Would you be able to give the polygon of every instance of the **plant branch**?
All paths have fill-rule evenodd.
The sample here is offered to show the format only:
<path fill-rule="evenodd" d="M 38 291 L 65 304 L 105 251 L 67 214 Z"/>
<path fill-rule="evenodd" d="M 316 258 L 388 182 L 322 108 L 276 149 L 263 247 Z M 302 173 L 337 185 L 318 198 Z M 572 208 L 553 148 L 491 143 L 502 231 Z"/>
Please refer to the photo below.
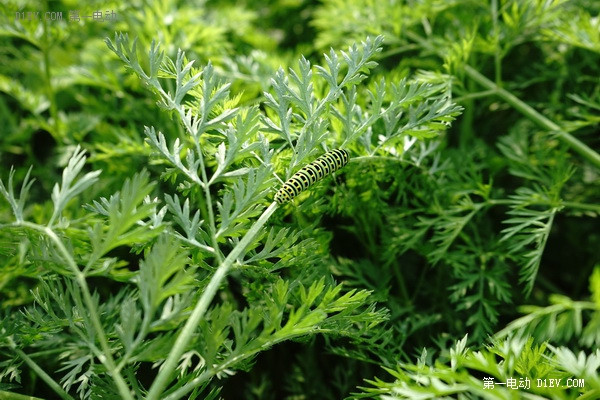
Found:
<path fill-rule="evenodd" d="M 497 96 L 501 98 L 520 112 L 540 126 L 557 134 L 560 140 L 566 144 L 595 166 L 600 168 L 600 154 L 599 154 L 555 123 L 541 114 L 523 101 L 506 90 L 500 87 L 470 66 L 465 63 L 464 68 L 465 73 L 472 79 L 484 87 L 494 92 Z M 406 34 L 409 38 L 429 50 L 435 51 L 432 45 L 420 36 L 407 30 Z"/>
<path fill-rule="evenodd" d="M 51 377 L 32 359 L 28 355 L 18 348 L 10 336 L 8 340 L 9 345 L 18 356 L 25 361 L 25 362 L 43 381 L 63 399 L 74 400 L 67 392 L 63 390 L 61 386 Z M 17 397 L 11 393 L 12 397 L 5 397 L 0 391 L 0 399 L 4 398 L 9 399 L 13 399 L 17 400 L 22 399 L 36 399 L 33 397 Z"/>
<path fill-rule="evenodd" d="M 55 245 L 66 261 L 75 276 L 75 279 L 81 290 L 88 312 L 104 354 L 104 359 L 100 358 L 100 360 L 105 366 L 114 379 L 117 387 L 122 398 L 128 400 L 133 400 L 132 394 L 127 384 L 117 368 L 110 349 L 107 338 L 99 318 L 95 304 L 85 278 L 85 274 L 81 272 L 79 268 L 69 253 L 67 249 L 61 240 L 51 228 L 25 221 L 14 223 L 15 226 L 23 226 L 42 233 L 48 237 Z"/>
<path fill-rule="evenodd" d="M 214 297 L 221 283 L 231 268 L 234 262 L 245 249 L 260 233 L 263 226 L 268 220 L 277 208 L 278 204 L 274 201 L 263 213 L 248 231 L 242 239 L 233 249 L 225 259 L 218 267 L 193 310 L 162 367 L 148 393 L 147 400 L 158 400 L 169 381 L 179 362 L 181 355 L 185 352 L 186 348 L 191 341 L 195 330 L 203 317 Z"/>
<path fill-rule="evenodd" d="M 547 118 L 514 95 L 506 90 L 501 88 L 481 74 L 469 65 L 465 65 L 464 70 L 468 76 L 486 88 L 494 91 L 496 95 L 502 99 L 540 126 L 553 132 L 566 144 L 595 166 L 600 168 L 600 155 L 578 139 L 563 129 L 553 121 Z"/>

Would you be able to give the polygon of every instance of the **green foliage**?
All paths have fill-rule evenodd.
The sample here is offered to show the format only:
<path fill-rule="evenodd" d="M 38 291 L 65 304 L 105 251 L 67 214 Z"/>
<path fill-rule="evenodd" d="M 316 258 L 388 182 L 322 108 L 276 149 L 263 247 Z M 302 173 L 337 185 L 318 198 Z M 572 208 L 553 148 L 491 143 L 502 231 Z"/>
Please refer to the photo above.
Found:
<path fill-rule="evenodd" d="M 546 307 L 530 306 L 523 306 L 519 308 L 525 315 L 512 322 L 495 335 L 500 338 L 510 335 L 530 335 L 538 341 L 552 340 L 559 343 L 568 343 L 573 340 L 577 341 L 580 346 L 591 348 L 598 348 L 600 341 L 599 329 L 600 317 L 599 297 L 600 289 L 600 268 L 596 266 L 590 280 L 590 291 L 592 295 L 592 301 L 575 301 L 565 296 L 557 295 L 552 295 L 549 299 L 552 304 Z"/>
<path fill-rule="evenodd" d="M 161 399 L 404 398 L 597 398 L 600 394 L 600 274 L 598 113 L 600 109 L 598 5 L 589 0 L 321 1 L 297 0 L 186 2 L 172 0 L 153 4 L 91 3 L 80 15 L 114 9 L 116 21 L 70 21 L 71 3 L 10 2 L 0 6 L 0 119 L 4 121 L 0 148 L 0 397 Z M 272 197 L 286 179 L 325 152 L 338 147 L 350 153 L 350 163 L 281 206 Z M 13 18 L 18 10 L 63 12 L 63 20 Z M 485 388 L 486 377 L 507 385 Z M 569 378 L 586 384 L 567 388 Z M 531 387 L 517 387 L 528 379 Z"/>
<path fill-rule="evenodd" d="M 395 368 L 386 370 L 394 379 L 391 383 L 381 380 L 369 381 L 372 387 L 366 388 L 364 394 L 357 394 L 351 398 L 371 398 L 376 395 L 386 399 L 426 399 L 449 398 L 478 399 L 513 399 L 522 398 L 529 399 L 544 398 L 569 399 L 573 398 L 573 390 L 579 390 L 578 386 L 584 381 L 585 387 L 580 398 L 596 398 L 600 393 L 600 379 L 597 370 L 600 365 L 600 351 L 574 354 L 569 348 L 534 344 L 531 339 L 524 338 L 520 339 L 512 338 L 495 342 L 479 352 L 466 348 L 467 336 L 456 342 L 455 346 L 434 359 L 425 348 L 415 364 L 400 364 Z"/>

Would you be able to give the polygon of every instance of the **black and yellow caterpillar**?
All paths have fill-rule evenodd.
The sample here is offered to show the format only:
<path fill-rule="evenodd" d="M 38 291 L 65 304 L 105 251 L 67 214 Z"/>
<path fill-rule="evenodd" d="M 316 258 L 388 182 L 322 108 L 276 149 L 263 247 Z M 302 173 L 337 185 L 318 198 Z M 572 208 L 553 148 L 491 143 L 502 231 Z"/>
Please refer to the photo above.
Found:
<path fill-rule="evenodd" d="M 320 180 L 324 177 L 338 170 L 346 165 L 349 159 L 349 151 L 342 149 L 334 149 L 324 154 L 311 163 L 303 167 L 284 183 L 284 184 L 277 192 L 274 197 L 274 201 L 280 204 L 290 201 L 300 193 L 316 182 Z"/>

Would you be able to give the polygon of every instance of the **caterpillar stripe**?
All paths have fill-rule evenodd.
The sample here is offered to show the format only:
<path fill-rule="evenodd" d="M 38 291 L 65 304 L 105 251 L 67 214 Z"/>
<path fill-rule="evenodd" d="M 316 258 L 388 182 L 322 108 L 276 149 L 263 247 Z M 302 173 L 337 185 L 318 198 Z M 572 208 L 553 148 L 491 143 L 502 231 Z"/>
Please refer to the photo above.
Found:
<path fill-rule="evenodd" d="M 348 163 L 349 157 L 349 151 L 342 149 L 334 149 L 324 154 L 311 163 L 303 167 L 284 183 L 284 185 L 275 193 L 274 199 L 277 203 L 282 204 L 291 200 L 300 193 L 319 180 L 343 167 Z"/>

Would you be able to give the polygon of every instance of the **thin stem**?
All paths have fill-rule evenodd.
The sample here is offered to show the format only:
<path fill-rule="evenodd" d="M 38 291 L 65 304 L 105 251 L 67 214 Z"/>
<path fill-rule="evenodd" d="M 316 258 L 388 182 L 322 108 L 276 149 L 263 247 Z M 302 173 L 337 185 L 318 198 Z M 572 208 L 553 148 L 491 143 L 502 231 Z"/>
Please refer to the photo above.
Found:
<path fill-rule="evenodd" d="M 568 208 L 584 210 L 600 213 L 600 205 L 596 204 L 589 204 L 577 202 L 564 201 L 560 203 L 562 204 L 562 205 Z"/>
<path fill-rule="evenodd" d="M 547 243 L 557 210 L 556 208 L 553 208 L 547 221 L 544 225 L 542 235 L 542 240 L 537 243 L 537 248 L 541 249 L 539 259 L 536 263 L 532 263 L 528 262 L 521 271 L 520 277 L 519 281 L 525 284 L 524 292 L 527 298 L 531 294 L 534 285 L 536 281 L 536 277 L 538 273 L 542 255 Z"/>
<path fill-rule="evenodd" d="M 560 140 L 566 144 L 595 166 L 600 168 L 600 155 L 585 144 L 564 130 L 558 125 L 538 112 L 527 104 L 509 92 L 501 88 L 470 66 L 465 63 L 464 70 L 467 75 L 484 87 L 493 91 L 494 93 L 527 117 L 542 127 L 556 133 Z M 407 31 L 406 36 L 423 46 L 426 49 L 435 51 L 432 45 L 413 32 Z"/>
<path fill-rule="evenodd" d="M 209 228 L 212 245 L 215 251 L 215 255 L 218 263 L 222 263 L 223 259 L 218 245 L 216 233 L 216 227 L 214 214 L 211 197 L 209 182 L 208 175 L 207 177 L 202 151 L 199 144 L 199 137 L 193 136 L 197 153 L 199 158 L 202 179 L 204 183 L 203 188 L 204 188 L 205 202 L 208 213 L 209 221 Z"/>
<path fill-rule="evenodd" d="M 87 308 L 87 312 L 98 337 L 103 353 L 104 358 L 99 359 L 104 364 L 108 371 L 112 376 L 122 398 L 128 400 L 134 400 L 129 388 L 117 368 L 103 328 L 94 302 L 84 274 L 80 270 L 63 243 L 58 236 L 51 228 L 25 221 L 15 223 L 15 226 L 23 226 L 42 233 L 48 237 L 55 245 L 71 269 L 80 288 Z"/>
<path fill-rule="evenodd" d="M 194 140 L 195 149 L 200 163 L 201 177 L 203 184 L 199 185 L 204 189 L 205 203 L 208 214 L 208 226 L 211 239 L 211 243 L 214 250 L 214 253 L 218 263 L 221 264 L 223 259 L 219 248 L 216 236 L 216 229 L 214 213 L 212 206 L 213 203 L 211 197 L 209 181 L 206 171 L 203 154 L 199 143 L 200 133 L 195 132 L 190 124 L 190 122 L 185 116 L 185 111 L 181 105 L 175 105 L 184 124 L 187 131 Z M 203 114 L 201 118 L 204 119 L 205 115 Z M 199 124 L 200 127 L 203 124 Z M 205 93 L 204 95 L 209 95 Z"/>
<path fill-rule="evenodd" d="M 146 310 L 140 329 L 137 336 L 133 342 L 130 346 L 128 350 L 123 356 L 116 368 L 116 370 L 120 372 L 122 368 L 126 366 L 131 356 L 137 349 L 145 338 L 149 330 L 151 323 L 151 318 L 155 310 L 154 309 L 150 310 Z"/>
<path fill-rule="evenodd" d="M 219 266 L 215 272 L 176 340 L 174 346 L 149 390 L 147 400 L 158 400 L 167 385 L 179 362 L 180 358 L 193 338 L 194 332 L 207 310 L 223 280 L 231 268 L 234 262 L 246 248 L 260 233 L 261 229 L 277 208 L 278 204 L 274 201 L 263 213 L 248 231 L 242 239 L 233 249 Z"/>
<path fill-rule="evenodd" d="M 31 396 L 14 393 L 0 390 L 0 400 L 45 400 L 40 398 Z"/>
<path fill-rule="evenodd" d="M 577 202 L 565 201 L 561 201 L 557 203 L 550 201 L 538 201 L 529 204 L 534 205 L 550 206 L 552 207 L 563 206 L 570 209 L 590 211 L 600 213 L 600 205 L 594 204 L 590 204 Z M 511 199 L 487 199 L 484 203 L 491 206 L 504 205 L 509 206 L 515 204 L 515 201 Z"/>
<path fill-rule="evenodd" d="M 20 349 L 15 344 L 11 337 L 8 337 L 8 341 L 9 345 L 12 349 L 42 380 L 63 399 L 74 400 L 67 392 L 63 390 L 61 386 L 51 377 L 32 359 Z M 34 399 L 34 397 L 28 397 L 4 397 L 8 399 L 12 398 L 16 400 L 23 398 L 24 399 Z M 0 392 L 0 399 L 2 398 L 2 394 Z"/>
<path fill-rule="evenodd" d="M 469 65 L 465 65 L 464 69 L 467 75 L 484 87 L 494 91 L 497 96 L 501 98 L 520 112 L 540 126 L 553 132 L 557 135 L 559 139 L 569 146 L 578 153 L 595 166 L 600 168 L 600 155 L 585 144 L 560 127 L 554 122 L 544 116 L 527 104 L 506 90 L 501 88 L 481 74 Z"/>
<path fill-rule="evenodd" d="M 393 56 L 399 54 L 411 51 L 418 50 L 418 47 L 419 48 L 417 44 L 406 44 L 401 46 L 392 48 L 389 50 L 380 53 L 380 58 L 385 58 Z M 391 45 L 387 41 L 386 39 L 386 45 Z"/>
<path fill-rule="evenodd" d="M 395 265 L 395 268 L 392 268 L 392 271 L 394 271 L 395 280 L 402 299 L 404 300 L 406 304 L 410 304 L 410 298 L 404 277 L 400 270 L 402 270 L 399 264 L 399 260 L 395 258 L 391 257 L 383 264 L 383 270 L 388 270 L 389 266 L 393 264 Z"/>
<path fill-rule="evenodd" d="M 574 302 L 555 304 L 541 308 L 541 307 L 509 323 L 505 328 L 494 334 L 494 338 L 502 338 L 520 329 L 530 326 L 536 322 L 540 322 L 543 317 L 570 310 L 596 310 L 597 306 L 594 302 L 574 301 Z"/>
<path fill-rule="evenodd" d="M 453 97 L 453 101 L 457 103 L 461 103 L 465 101 L 472 100 L 480 98 L 485 98 L 496 94 L 495 90 L 484 90 L 486 91 L 468 93 L 464 95 Z"/>
<path fill-rule="evenodd" d="M 218 373 L 227 369 L 239 362 L 253 356 L 261 351 L 268 349 L 281 342 L 305 335 L 305 333 L 301 333 L 297 334 L 282 335 L 272 340 L 267 341 L 256 347 L 240 354 L 231 357 L 214 367 L 208 369 L 195 378 L 171 393 L 162 400 L 175 400 L 180 399 L 195 388 L 207 381 Z M 338 336 L 343 336 L 345 332 L 340 330 L 330 329 L 315 328 L 310 331 L 313 335 L 321 334 L 325 335 L 330 334 L 334 334 Z"/>

